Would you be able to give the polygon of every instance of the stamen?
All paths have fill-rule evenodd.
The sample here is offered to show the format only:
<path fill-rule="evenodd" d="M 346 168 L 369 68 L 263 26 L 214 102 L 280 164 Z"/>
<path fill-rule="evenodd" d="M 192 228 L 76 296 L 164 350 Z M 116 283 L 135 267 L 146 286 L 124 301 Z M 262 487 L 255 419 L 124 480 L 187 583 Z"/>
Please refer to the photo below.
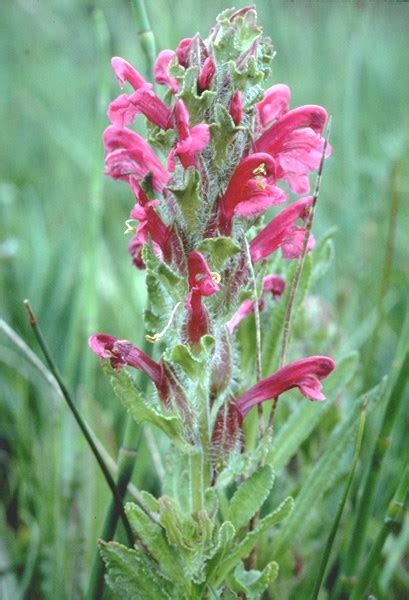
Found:
<path fill-rule="evenodd" d="M 266 188 L 266 182 L 264 178 L 265 177 L 256 177 L 256 187 L 260 190 L 264 191 Z"/>
<path fill-rule="evenodd" d="M 174 307 L 171 314 L 168 322 L 161 332 L 156 333 L 153 335 L 145 335 L 145 339 L 150 342 L 154 343 L 160 340 L 166 333 L 170 327 L 172 323 L 177 310 L 181 303 L 182 302 L 178 302 Z"/>
<path fill-rule="evenodd" d="M 134 219 L 129 219 L 125 221 L 126 229 L 123 234 L 127 234 L 131 232 L 136 232 L 137 227 L 135 225 L 131 225 L 131 223 L 134 224 L 138 222 Z"/>
<path fill-rule="evenodd" d="M 252 171 L 255 176 L 259 175 L 263 175 L 266 176 L 267 174 L 267 170 L 265 164 L 266 163 L 262 163 Z"/>
<path fill-rule="evenodd" d="M 219 284 L 221 281 L 221 275 L 217 272 L 210 272 L 211 277 L 214 283 Z"/>

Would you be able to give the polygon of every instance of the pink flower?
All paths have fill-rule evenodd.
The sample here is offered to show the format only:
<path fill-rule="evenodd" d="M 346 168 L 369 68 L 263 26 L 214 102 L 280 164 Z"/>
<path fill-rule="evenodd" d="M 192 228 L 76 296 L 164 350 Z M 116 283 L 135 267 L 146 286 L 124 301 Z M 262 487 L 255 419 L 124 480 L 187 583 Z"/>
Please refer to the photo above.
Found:
<path fill-rule="evenodd" d="M 254 301 L 250 299 L 245 299 L 231 318 L 226 324 L 226 328 L 232 336 L 234 331 L 242 320 L 254 312 Z M 277 301 L 284 291 L 285 287 L 285 280 L 278 275 L 268 275 L 263 280 L 263 284 L 262 293 L 265 294 L 271 292 L 273 299 Z M 259 300 L 259 312 L 263 311 L 265 307 L 265 303 L 262 297 Z"/>
<path fill-rule="evenodd" d="M 178 58 L 179 64 L 184 67 L 187 67 L 189 62 L 189 55 L 190 49 L 194 38 L 185 38 L 180 41 L 178 46 L 176 49 L 176 54 Z"/>
<path fill-rule="evenodd" d="M 197 158 L 199 153 L 208 145 L 210 138 L 210 132 L 208 124 L 199 124 L 189 128 L 189 115 L 186 106 L 182 100 L 177 100 L 175 107 L 175 119 L 179 140 L 171 151 L 168 157 L 168 167 L 170 171 L 174 171 L 175 167 L 175 155 L 179 158 L 185 170 L 190 166 L 197 166 Z"/>
<path fill-rule="evenodd" d="M 284 202 L 287 198 L 283 191 L 271 184 L 275 181 L 275 160 L 267 153 L 259 152 L 243 159 L 236 168 L 231 178 L 226 191 L 220 199 L 219 204 L 219 227 L 222 234 L 229 235 L 231 231 L 232 220 L 234 215 L 246 217 L 255 217 L 264 213 L 270 206 Z"/>
<path fill-rule="evenodd" d="M 104 146 L 107 153 L 105 161 L 106 173 L 115 179 L 122 179 L 129 183 L 133 179 L 138 182 L 150 173 L 152 176 L 152 186 L 154 190 L 161 192 L 169 179 L 169 175 L 160 162 L 147 142 L 139 135 L 133 131 L 125 128 L 121 128 L 111 125 L 105 130 L 103 138 L 104 142 Z"/>
<path fill-rule="evenodd" d="M 331 358 L 324 356 L 312 356 L 288 364 L 280 369 L 272 375 L 260 381 L 244 394 L 236 400 L 236 406 L 240 414 L 244 417 L 249 411 L 255 405 L 277 397 L 287 390 L 297 387 L 304 396 L 311 400 L 326 400 L 322 392 L 321 381 L 327 377 L 335 367 L 335 363 Z"/>
<path fill-rule="evenodd" d="M 144 268 L 144 264 L 141 256 L 141 252 L 144 245 L 152 240 L 153 247 L 156 254 L 160 259 L 170 260 L 170 241 L 171 231 L 163 222 L 154 209 L 160 204 L 160 200 L 155 200 L 149 201 L 147 197 L 142 190 L 137 189 L 136 193 L 139 201 L 135 205 L 130 214 L 130 219 L 139 221 L 136 231 L 129 245 L 129 251 L 133 259 L 134 265 L 138 268 Z"/>
<path fill-rule="evenodd" d="M 216 66 L 213 59 L 211 57 L 207 57 L 204 62 L 198 77 L 198 86 L 199 92 L 203 92 L 205 90 L 209 89 L 214 75 L 216 71 Z"/>
<path fill-rule="evenodd" d="M 192 251 L 188 257 L 188 269 L 189 291 L 187 302 L 187 311 L 188 313 L 186 326 L 187 336 L 191 344 L 195 344 L 199 343 L 201 337 L 207 333 L 209 329 L 208 315 L 206 310 L 202 303 L 202 296 L 210 296 L 219 291 L 219 287 L 215 279 L 215 275 L 211 273 L 204 257 L 199 251 Z"/>
<path fill-rule="evenodd" d="M 134 346 L 128 340 L 121 340 L 111 335 L 99 333 L 89 337 L 88 344 L 92 351 L 105 360 L 110 360 L 111 365 L 114 369 L 119 370 L 126 366 L 130 366 L 142 371 L 152 380 L 155 385 L 162 400 L 166 402 L 169 391 L 169 382 L 163 366 L 152 359 L 142 351 Z"/>
<path fill-rule="evenodd" d="M 301 254 L 305 232 L 304 228 L 295 226 L 295 222 L 299 219 L 305 220 L 313 201 L 313 197 L 309 196 L 296 201 L 291 205 L 285 209 L 270 222 L 250 243 L 250 250 L 252 261 L 255 262 L 266 258 L 280 247 L 284 258 L 298 258 Z M 309 251 L 314 247 L 315 241 L 311 234 L 307 246 L 307 251 Z"/>
<path fill-rule="evenodd" d="M 289 87 L 284 84 L 276 84 L 268 89 L 265 93 L 262 101 L 256 104 L 257 111 L 262 129 L 269 125 L 274 121 L 282 117 L 288 110 L 291 97 L 291 93 Z"/>
<path fill-rule="evenodd" d="M 168 72 L 169 66 L 172 60 L 176 57 L 176 53 L 171 50 L 166 49 L 160 52 L 158 55 L 154 65 L 154 77 L 156 82 L 163 85 L 167 85 L 173 93 L 177 92 L 179 88 L 178 82 L 176 78 L 170 76 Z"/>
<path fill-rule="evenodd" d="M 146 82 L 144 78 L 126 61 L 119 57 L 115 57 L 110 61 L 121 88 L 127 80 L 135 90 L 133 95 L 123 94 L 110 103 L 108 110 L 108 117 L 113 125 L 120 127 L 124 127 L 133 122 L 135 115 L 141 113 L 152 123 L 164 129 L 168 129 L 171 125 L 171 112 L 167 106 L 156 96 L 150 83 Z"/>
<path fill-rule="evenodd" d="M 300 194 L 308 192 L 309 188 L 308 174 L 319 166 L 323 149 L 324 141 L 321 135 L 327 119 L 327 113 L 323 107 L 312 105 L 307 105 L 291 110 L 278 119 L 271 127 L 266 130 L 256 142 L 255 147 L 258 152 L 267 152 L 276 160 L 276 179 L 286 179 L 294 193 Z M 326 156 L 330 156 L 331 148 L 327 146 Z"/>
<path fill-rule="evenodd" d="M 263 293 L 271 292 L 273 299 L 275 300 L 279 299 L 284 292 L 286 283 L 284 279 L 280 275 L 271 274 L 264 277 L 263 282 Z"/>
<path fill-rule="evenodd" d="M 242 96 L 240 91 L 236 90 L 231 97 L 230 104 L 229 108 L 232 119 L 236 126 L 239 126 L 242 120 L 243 112 Z"/>
<path fill-rule="evenodd" d="M 171 112 L 164 102 L 155 94 L 150 84 L 146 84 L 135 91 L 132 95 L 122 94 L 109 104 L 107 115 L 112 124 L 120 127 L 124 127 L 132 123 L 136 114 L 142 114 L 152 123 L 165 130 L 171 128 Z"/>
<path fill-rule="evenodd" d="M 126 81 L 136 90 L 143 86 L 147 84 L 146 80 L 142 76 L 135 68 L 122 58 L 118 57 L 113 57 L 111 60 L 111 65 L 114 72 L 121 88 L 123 87 Z"/>

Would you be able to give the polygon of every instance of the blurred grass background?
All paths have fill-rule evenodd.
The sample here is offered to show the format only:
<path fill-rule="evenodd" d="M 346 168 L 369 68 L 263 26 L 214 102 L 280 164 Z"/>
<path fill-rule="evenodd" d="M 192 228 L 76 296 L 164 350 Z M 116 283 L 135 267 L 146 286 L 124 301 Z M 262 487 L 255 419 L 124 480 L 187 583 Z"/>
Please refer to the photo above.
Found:
<path fill-rule="evenodd" d="M 75 391 L 83 413 L 114 457 L 124 428 L 124 413 L 100 376 L 98 361 L 87 349 L 87 336 L 94 331 L 107 331 L 140 344 L 143 337 L 141 322 L 145 299 L 144 276 L 131 266 L 122 227 L 132 202 L 126 187 L 103 176 L 102 130 L 106 125 L 105 106 L 119 92 L 109 62 L 111 55 L 121 55 L 143 72 L 144 64 L 131 4 L 128 0 L 89 2 L 82 0 L 3 0 L 0 7 L 1 106 L 0 183 L 0 305 L 1 317 L 36 350 L 21 301 L 29 297 L 69 387 Z M 271 82 L 285 82 L 292 88 L 292 105 L 320 103 L 334 116 L 331 138 L 333 154 L 326 167 L 315 226 L 317 236 L 336 226 L 336 260 L 317 290 L 332 305 L 333 317 L 341 328 L 343 348 L 361 350 L 363 380 L 370 386 L 388 371 L 404 315 L 409 287 L 409 272 L 407 234 L 409 230 L 408 171 L 409 79 L 406 74 L 409 7 L 405 2 L 258 1 L 259 22 L 272 39 L 277 52 Z M 80 597 L 87 581 L 108 498 L 108 491 L 69 413 L 40 375 L 2 332 L 0 339 L 0 453 L 0 480 L 2 491 L 0 561 L 0 597 L 17 598 L 17 593 L 35 598 Z M 154 0 L 146 2 L 159 50 L 176 47 L 179 40 L 198 31 L 205 36 L 218 13 L 231 5 L 223 1 Z M 151 472 L 146 448 L 142 444 L 134 478 L 138 485 L 150 487 Z"/>

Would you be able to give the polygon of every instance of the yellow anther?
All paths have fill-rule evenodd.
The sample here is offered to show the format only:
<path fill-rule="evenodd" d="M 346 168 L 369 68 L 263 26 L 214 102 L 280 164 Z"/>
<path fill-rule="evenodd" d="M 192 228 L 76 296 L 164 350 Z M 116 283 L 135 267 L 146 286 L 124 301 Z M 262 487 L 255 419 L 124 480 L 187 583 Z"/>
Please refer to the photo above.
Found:
<path fill-rule="evenodd" d="M 125 221 L 126 229 L 124 232 L 124 234 L 137 231 L 136 230 L 136 225 L 135 227 L 136 221 L 133 219 L 129 219 Z"/>
<path fill-rule="evenodd" d="M 146 334 L 145 337 L 146 340 L 152 343 L 154 343 L 158 341 L 163 337 L 170 327 L 172 323 L 177 310 L 181 303 L 182 302 L 178 302 L 174 307 L 171 314 L 168 322 L 161 332 L 156 333 L 153 335 Z"/>
<path fill-rule="evenodd" d="M 262 163 L 252 171 L 255 176 L 260 175 L 266 176 L 267 174 L 267 170 L 265 164 L 266 163 Z"/>
<path fill-rule="evenodd" d="M 158 333 L 157 333 L 152 336 L 148 335 L 149 334 L 145 335 L 145 339 L 150 342 L 153 343 L 157 342 L 160 338 L 162 336 Z"/>
<path fill-rule="evenodd" d="M 221 280 L 221 275 L 217 272 L 211 272 L 210 274 L 212 279 L 214 283 L 219 284 Z"/>

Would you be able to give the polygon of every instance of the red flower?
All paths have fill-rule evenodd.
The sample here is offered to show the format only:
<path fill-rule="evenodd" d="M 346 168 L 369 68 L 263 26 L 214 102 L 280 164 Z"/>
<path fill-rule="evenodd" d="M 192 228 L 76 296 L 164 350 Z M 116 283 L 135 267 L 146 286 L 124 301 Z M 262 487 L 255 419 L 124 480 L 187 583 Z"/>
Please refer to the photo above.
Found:
<path fill-rule="evenodd" d="M 160 204 L 160 200 L 154 200 L 150 201 L 141 189 L 133 185 L 138 200 L 130 214 L 130 219 L 139 221 L 139 224 L 129 245 L 129 251 L 137 268 L 145 268 L 141 256 L 141 251 L 144 245 L 150 241 L 152 242 L 155 252 L 161 259 L 169 260 L 171 251 L 170 246 L 170 241 L 171 231 L 163 222 L 154 209 Z"/>
<path fill-rule="evenodd" d="M 220 199 L 219 204 L 219 227 L 222 234 L 229 235 L 231 231 L 232 220 L 234 216 L 255 217 L 264 213 L 270 206 L 284 202 L 287 198 L 283 191 L 271 184 L 276 180 L 275 173 L 275 161 L 268 153 L 259 152 L 243 159 L 236 168 L 231 178 L 226 191 Z"/>
<path fill-rule="evenodd" d="M 164 369 L 163 365 L 156 362 L 141 350 L 132 345 L 128 340 L 121 340 L 111 335 L 99 333 L 89 337 L 88 344 L 92 351 L 105 360 L 110 360 L 111 365 L 114 369 L 119 370 L 126 366 L 130 366 L 142 371 L 150 378 L 155 385 L 162 400 L 166 403 L 169 392 L 169 382 Z"/>
<path fill-rule="evenodd" d="M 291 93 L 289 87 L 284 84 L 276 84 L 265 91 L 263 100 L 256 104 L 257 111 L 262 129 L 269 125 L 274 121 L 282 117 L 288 110 L 291 97 Z"/>
<path fill-rule="evenodd" d="M 168 129 L 171 125 L 171 111 L 154 92 L 151 84 L 145 81 L 143 77 L 128 63 L 125 60 L 118 57 L 114 57 L 111 62 L 112 67 L 117 78 L 122 88 L 127 80 L 135 90 L 133 95 L 123 94 L 116 98 L 108 107 L 108 117 L 113 125 L 120 127 L 124 127 L 132 123 L 136 114 L 141 113 L 152 123 L 164 129 Z"/>
<path fill-rule="evenodd" d="M 193 38 L 185 38 L 180 41 L 178 46 L 176 49 L 176 53 L 180 65 L 186 68 L 189 62 L 189 54 L 193 40 Z"/>
<path fill-rule="evenodd" d="M 287 180 L 292 191 L 298 194 L 307 193 L 309 189 L 308 173 L 319 167 L 323 149 L 324 141 L 321 135 L 327 119 L 327 113 L 323 107 L 312 105 L 305 105 L 297 108 L 286 113 L 277 120 L 270 128 L 266 130 L 256 142 L 255 147 L 258 152 L 267 152 L 276 160 L 276 178 Z M 270 100 L 266 99 L 260 104 L 266 103 L 259 110 L 262 119 L 268 120 L 274 112 L 280 115 L 280 110 L 276 107 L 279 91 L 270 95 Z M 327 146 L 326 156 L 329 156 L 331 149 Z M 281 99 L 283 99 L 283 90 L 281 90 Z"/>
<path fill-rule="evenodd" d="M 189 295 L 187 301 L 187 311 L 188 313 L 186 326 L 187 336 L 191 344 L 195 344 L 199 343 L 201 337 L 209 332 L 208 314 L 202 302 L 202 296 L 210 296 L 217 292 L 219 288 L 215 274 L 210 272 L 208 265 L 203 255 L 199 251 L 194 251 L 189 254 L 188 260 Z"/>
<path fill-rule="evenodd" d="M 160 162 L 147 142 L 139 135 L 133 131 L 125 128 L 121 128 L 111 125 L 105 131 L 103 136 L 105 149 L 108 154 L 105 159 L 106 173 L 115 179 L 122 179 L 129 183 L 132 179 L 138 182 L 150 173 L 152 176 L 152 185 L 154 190 L 161 192 L 169 179 L 169 175 Z"/>
<path fill-rule="evenodd" d="M 173 77 L 170 76 L 168 72 L 170 62 L 176 57 L 176 53 L 171 50 L 162 50 L 158 55 L 155 62 L 154 67 L 154 77 L 156 82 L 163 85 L 168 85 L 168 86 L 174 94 L 178 91 L 179 87 L 178 81 Z"/>
<path fill-rule="evenodd" d="M 203 92 L 205 90 L 209 89 L 214 75 L 216 71 L 216 66 L 213 59 L 211 57 L 207 57 L 204 62 L 198 77 L 198 86 L 199 92 Z"/>
<path fill-rule="evenodd" d="M 270 222 L 250 243 L 250 251 L 253 263 L 266 258 L 280 247 L 284 258 L 297 258 L 301 255 L 305 233 L 305 229 L 301 227 L 296 227 L 295 222 L 299 219 L 305 219 L 308 213 L 308 209 L 312 206 L 313 197 L 309 196 L 296 201 L 291 205 L 285 209 Z M 312 235 L 310 235 L 307 247 L 308 252 L 314 247 L 315 241 Z"/>
<path fill-rule="evenodd" d="M 177 131 L 179 136 L 179 140 L 176 144 L 175 148 L 171 150 L 168 159 L 168 167 L 170 171 L 174 171 L 175 167 L 175 155 L 179 158 L 185 170 L 190 166 L 197 166 L 197 155 L 208 145 L 210 138 L 210 133 L 208 124 L 199 124 L 189 128 L 189 115 L 186 106 L 182 100 L 177 100 L 175 107 L 175 119 Z"/>
<path fill-rule="evenodd" d="M 260 381 L 244 394 L 236 400 L 236 406 L 240 414 L 244 417 L 249 411 L 255 405 L 277 397 L 287 390 L 297 387 L 304 396 L 311 400 L 325 400 L 325 396 L 322 393 L 321 380 L 326 378 L 335 367 L 335 363 L 331 358 L 324 356 L 312 356 L 288 364 L 280 369 L 272 375 Z"/>

